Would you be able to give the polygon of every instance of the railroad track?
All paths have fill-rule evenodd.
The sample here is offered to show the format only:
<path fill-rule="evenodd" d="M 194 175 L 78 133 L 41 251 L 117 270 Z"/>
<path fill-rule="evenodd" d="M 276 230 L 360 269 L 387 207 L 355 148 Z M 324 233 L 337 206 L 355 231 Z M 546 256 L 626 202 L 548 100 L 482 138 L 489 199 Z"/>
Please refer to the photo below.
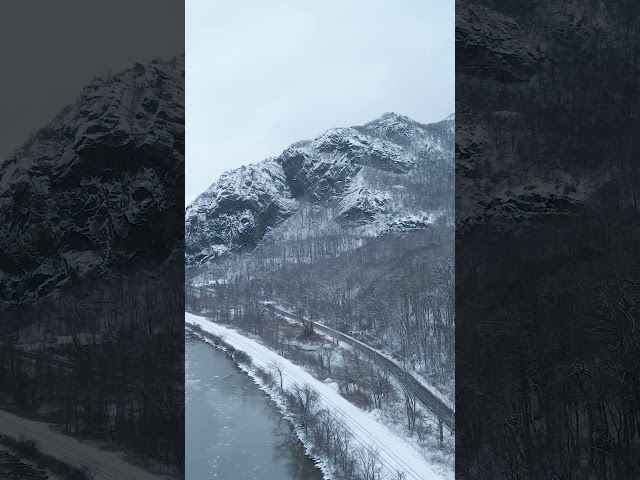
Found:
<path fill-rule="evenodd" d="M 383 366 L 398 382 L 414 394 L 417 400 L 436 416 L 446 426 L 453 432 L 455 428 L 455 415 L 452 408 L 426 388 L 417 378 L 397 364 L 373 348 L 363 343 L 357 339 L 339 331 L 314 321 L 314 329 L 334 337 L 350 345 L 364 354 L 378 364 Z M 266 303 L 265 308 L 281 316 L 298 322 L 299 318 L 291 313 Z M 212 289 L 203 287 L 189 286 L 197 290 L 212 293 Z"/>

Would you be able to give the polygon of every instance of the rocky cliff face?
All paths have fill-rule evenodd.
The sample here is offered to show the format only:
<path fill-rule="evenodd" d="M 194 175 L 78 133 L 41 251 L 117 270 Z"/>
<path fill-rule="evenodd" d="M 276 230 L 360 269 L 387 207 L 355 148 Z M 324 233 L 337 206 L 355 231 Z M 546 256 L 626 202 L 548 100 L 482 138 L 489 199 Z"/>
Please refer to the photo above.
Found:
<path fill-rule="evenodd" d="M 458 0 L 456 4 L 456 54 L 464 57 L 465 73 L 492 76 L 503 82 L 524 81 L 532 75 L 536 67 L 545 57 L 540 46 L 539 39 L 531 32 L 524 28 L 513 18 L 507 15 L 493 11 L 481 5 L 465 4 Z"/>
<path fill-rule="evenodd" d="M 571 78 L 559 73 L 579 49 L 588 60 L 611 41 L 612 16 L 603 2 L 555 2 L 545 0 L 538 2 L 517 2 L 512 5 L 502 4 L 494 9 L 480 4 L 488 2 L 456 2 L 456 57 L 464 67 L 457 70 L 457 81 L 466 87 L 458 94 L 456 149 L 457 183 L 457 223 L 459 229 L 466 229 L 475 224 L 487 222 L 497 226 L 523 224 L 548 217 L 569 215 L 581 208 L 594 192 L 599 179 L 569 166 L 572 161 L 568 153 L 578 143 L 585 145 L 585 150 L 594 151 L 585 137 L 579 139 L 574 130 L 567 126 L 572 122 L 588 123 L 597 119 L 571 119 L 557 107 L 558 98 L 548 94 L 564 88 L 575 105 L 584 101 L 592 92 L 578 89 Z M 599 135 L 607 128 L 603 125 L 593 128 L 595 135 Z M 590 75 L 575 68 L 576 78 Z M 546 118 L 542 125 L 530 118 Z M 591 157 L 591 152 L 585 152 L 583 158 Z"/>
<path fill-rule="evenodd" d="M 243 248 L 255 248 L 265 237 L 299 210 L 302 203 L 309 203 L 318 207 L 335 209 L 334 221 L 352 227 L 374 226 L 373 234 L 405 225 L 422 226 L 421 222 L 397 223 L 397 217 L 414 212 L 413 206 L 399 200 L 398 190 L 411 190 L 403 196 L 414 198 L 419 195 L 411 185 L 411 172 L 419 172 L 424 175 L 436 170 L 453 172 L 454 116 L 434 124 L 424 125 L 400 115 L 389 113 L 363 126 L 332 129 L 312 140 L 295 143 L 277 157 L 226 173 L 185 210 L 185 260 L 188 267 L 204 263 L 226 252 Z M 423 219 L 429 214 L 421 212 Z"/>
<path fill-rule="evenodd" d="M 53 121 L 33 135 L 31 139 L 0 165 L 0 303 L 9 305 L 46 293 L 75 277 L 102 272 L 109 268 L 147 268 L 162 263 L 180 246 L 184 180 L 184 56 L 168 61 L 155 61 L 147 65 L 138 64 L 118 74 L 96 79 L 85 87 L 75 103 L 64 108 Z"/>

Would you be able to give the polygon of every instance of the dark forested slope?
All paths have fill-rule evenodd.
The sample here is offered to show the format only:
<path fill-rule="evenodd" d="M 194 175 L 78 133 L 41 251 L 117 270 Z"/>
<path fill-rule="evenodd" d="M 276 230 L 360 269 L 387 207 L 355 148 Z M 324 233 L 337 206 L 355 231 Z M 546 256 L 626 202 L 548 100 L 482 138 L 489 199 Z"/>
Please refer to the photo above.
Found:
<path fill-rule="evenodd" d="M 456 264 L 458 477 L 463 478 L 636 478 L 640 471 L 640 382 L 639 377 L 640 335 L 634 325 L 638 319 L 640 220 L 638 212 L 640 142 L 634 133 L 640 126 L 637 90 L 640 23 L 637 2 L 459 2 L 456 7 L 457 131 L 456 213 L 458 234 Z"/>
<path fill-rule="evenodd" d="M 184 280 L 182 219 L 184 180 L 184 56 L 165 61 L 159 60 L 96 79 L 84 88 L 78 98 L 0 165 L 0 404 L 27 416 L 37 415 L 64 426 L 67 433 L 112 442 L 180 471 L 184 457 L 183 330 Z"/>

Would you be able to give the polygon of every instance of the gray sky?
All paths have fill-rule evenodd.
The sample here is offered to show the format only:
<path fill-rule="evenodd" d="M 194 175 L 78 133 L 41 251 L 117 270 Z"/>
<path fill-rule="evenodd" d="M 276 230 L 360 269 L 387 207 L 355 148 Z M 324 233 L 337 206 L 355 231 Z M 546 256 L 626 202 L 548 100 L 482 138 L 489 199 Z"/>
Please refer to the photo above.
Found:
<path fill-rule="evenodd" d="M 30 134 L 47 124 L 62 107 L 74 101 L 88 81 L 109 71 L 116 72 L 130 67 L 136 62 L 145 63 L 156 57 L 171 57 L 184 52 L 184 0 L 120 0 L 100 1 L 74 0 L 21 0 L 1 2 L 0 7 L 0 60 L 2 67 L 0 98 L 0 162 L 24 142 Z"/>
<path fill-rule="evenodd" d="M 329 128 L 364 124 L 390 110 L 424 123 L 440 120 L 454 112 L 454 0 L 269 0 L 237 0 L 233 1 L 186 0 L 186 204 L 210 186 L 224 171 L 277 155 L 293 142 L 314 137 Z"/>

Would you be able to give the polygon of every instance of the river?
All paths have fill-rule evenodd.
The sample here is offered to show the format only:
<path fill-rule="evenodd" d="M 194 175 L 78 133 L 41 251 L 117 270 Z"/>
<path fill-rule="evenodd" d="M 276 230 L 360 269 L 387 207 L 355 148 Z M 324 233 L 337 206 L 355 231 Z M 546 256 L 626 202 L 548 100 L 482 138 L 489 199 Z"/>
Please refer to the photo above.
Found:
<path fill-rule="evenodd" d="M 289 424 L 283 420 L 274 402 L 242 371 L 235 364 L 226 354 L 187 332 L 185 354 L 186 380 L 186 412 L 185 416 L 186 480 L 226 479 L 251 480 L 321 480 L 323 476 L 306 455 L 302 445 L 292 432 Z"/>

